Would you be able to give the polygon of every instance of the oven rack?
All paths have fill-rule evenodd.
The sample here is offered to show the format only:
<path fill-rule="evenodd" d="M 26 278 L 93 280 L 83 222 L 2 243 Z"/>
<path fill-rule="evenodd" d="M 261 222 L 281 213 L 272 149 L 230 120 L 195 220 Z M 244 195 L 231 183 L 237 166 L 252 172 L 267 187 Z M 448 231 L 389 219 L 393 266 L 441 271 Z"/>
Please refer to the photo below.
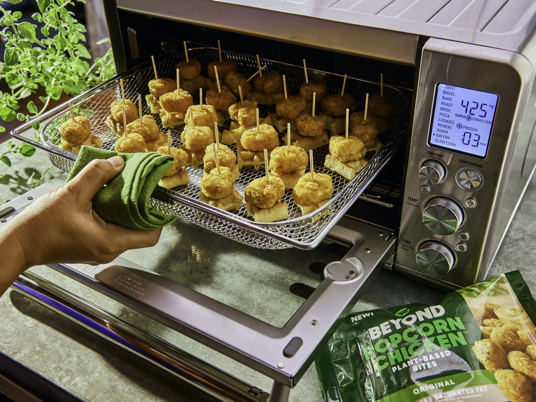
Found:
<path fill-rule="evenodd" d="M 289 206 L 289 220 L 272 223 L 258 223 L 247 217 L 245 204 L 236 212 L 226 212 L 199 201 L 200 181 L 203 176 L 203 167 L 187 167 L 191 184 L 170 190 L 158 187 L 149 201 L 149 205 L 234 240 L 260 249 L 282 249 L 293 247 L 308 249 L 316 247 L 338 220 L 373 179 L 392 155 L 397 146 L 408 133 L 409 102 L 406 94 L 399 89 L 384 85 L 384 91 L 395 98 L 395 127 L 379 138 L 384 145 L 369 161 L 363 170 L 351 181 L 324 167 L 324 160 L 329 151 L 327 145 L 314 151 L 314 171 L 332 176 L 334 192 L 329 202 L 317 211 L 303 217 L 292 199 L 292 190 L 287 190 L 283 199 Z M 145 101 L 149 81 L 154 78 L 153 66 L 147 65 L 125 75 L 113 78 L 72 103 L 76 114 L 87 117 L 90 121 L 93 134 L 103 139 L 103 149 L 114 150 L 113 145 L 119 137 L 111 131 L 105 123 L 112 102 L 121 97 L 119 81 L 123 78 L 126 99 L 130 99 L 137 105 L 138 94 L 142 94 L 144 115 L 151 113 Z M 40 135 L 45 148 L 49 151 L 49 158 L 54 165 L 65 172 L 70 172 L 77 155 L 59 149 L 61 141 L 59 126 L 70 117 L 67 106 L 63 112 L 59 113 L 42 128 Z M 289 94 L 299 93 L 299 87 L 304 80 L 303 67 L 261 58 L 261 65 L 267 65 L 266 71 L 274 69 L 285 75 Z M 379 84 L 348 77 L 346 83 L 345 91 L 353 96 L 357 104 L 356 111 L 364 109 L 365 93 L 375 94 L 381 90 Z M 249 77 L 258 70 L 256 57 L 222 50 L 223 57 L 235 61 L 240 72 Z M 159 77 L 175 78 L 175 64 L 185 58 L 182 51 L 155 60 Z M 329 94 L 340 92 L 345 77 L 308 68 L 308 78 L 325 80 Z M 189 57 L 198 59 L 203 67 L 202 74 L 206 76 L 207 64 L 218 59 L 218 49 L 209 47 L 189 48 Z M 243 195 L 248 182 L 264 175 L 263 169 L 256 170 L 252 167 L 243 167 L 239 178 L 235 183 L 235 188 Z M 171 130 L 173 145 L 177 147 L 181 144 L 181 135 L 184 125 Z M 264 117 L 275 111 L 275 106 L 260 105 L 260 116 Z M 153 115 L 161 130 L 166 132 L 158 115 Z M 199 93 L 194 93 L 194 104 L 199 103 Z M 219 131 L 230 127 L 229 119 Z M 282 145 L 285 133 L 279 133 Z M 236 144 L 230 147 L 236 152 Z"/>

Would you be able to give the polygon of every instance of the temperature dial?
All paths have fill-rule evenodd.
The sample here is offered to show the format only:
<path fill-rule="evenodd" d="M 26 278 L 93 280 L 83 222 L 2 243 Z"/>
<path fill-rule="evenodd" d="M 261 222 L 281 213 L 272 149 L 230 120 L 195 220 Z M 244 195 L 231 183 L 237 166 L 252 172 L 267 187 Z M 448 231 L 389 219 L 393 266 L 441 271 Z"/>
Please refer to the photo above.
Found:
<path fill-rule="evenodd" d="M 433 160 L 428 160 L 424 162 L 419 171 L 419 180 L 424 184 L 428 186 L 434 186 L 438 184 L 445 178 L 446 174 L 446 170 L 443 164 L 437 161 Z"/>
<path fill-rule="evenodd" d="M 428 229 L 432 232 L 439 235 L 449 235 L 455 232 L 461 225 L 463 223 L 464 215 L 462 208 L 454 201 L 448 198 L 442 197 L 436 197 L 429 201 L 424 209 L 422 214 L 423 218 L 423 222 Z"/>
<path fill-rule="evenodd" d="M 420 270 L 429 275 L 435 277 L 442 276 L 448 273 L 453 266 L 454 266 L 455 260 L 454 254 L 450 248 L 441 243 L 433 241 L 428 241 L 421 245 L 416 255 L 416 262 Z"/>

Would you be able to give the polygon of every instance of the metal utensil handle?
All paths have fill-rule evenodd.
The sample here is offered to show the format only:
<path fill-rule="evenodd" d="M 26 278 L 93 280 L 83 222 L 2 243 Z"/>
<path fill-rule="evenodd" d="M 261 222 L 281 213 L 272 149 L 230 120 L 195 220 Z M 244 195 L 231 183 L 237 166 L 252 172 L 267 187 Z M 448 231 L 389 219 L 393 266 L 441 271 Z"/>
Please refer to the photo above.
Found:
<path fill-rule="evenodd" d="M 223 401 L 266 402 L 270 395 L 257 388 L 243 382 L 152 335 L 134 327 L 95 305 L 74 295 L 34 274 L 27 272 L 18 277 L 11 288 L 59 314 L 80 325 L 94 333 L 131 352 L 218 399 Z"/>

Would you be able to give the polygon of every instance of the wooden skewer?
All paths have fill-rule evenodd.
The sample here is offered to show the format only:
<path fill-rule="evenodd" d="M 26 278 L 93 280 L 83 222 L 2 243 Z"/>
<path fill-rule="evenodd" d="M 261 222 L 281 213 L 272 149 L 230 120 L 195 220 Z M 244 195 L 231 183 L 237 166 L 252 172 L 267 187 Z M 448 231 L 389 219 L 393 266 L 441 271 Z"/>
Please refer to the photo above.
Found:
<path fill-rule="evenodd" d="M 202 104 L 202 88 L 199 88 L 199 93 L 200 101 L 199 105 L 202 106 L 203 102 Z"/>
<path fill-rule="evenodd" d="M 286 76 L 284 75 L 281 77 L 283 78 L 284 92 L 285 99 L 287 99 L 287 93 L 286 80 Z"/>
<path fill-rule="evenodd" d="M 256 112 L 256 119 L 257 129 L 257 133 L 258 135 L 260 130 L 259 126 L 260 128 L 259 117 L 259 110 L 257 107 Z"/>
<path fill-rule="evenodd" d="M 176 70 L 177 89 L 177 93 L 179 93 L 180 89 L 180 75 L 178 67 Z"/>
<path fill-rule="evenodd" d="M 214 124 L 214 130 L 215 142 L 218 146 L 219 149 L 219 133 L 218 124 L 216 121 Z"/>
<path fill-rule="evenodd" d="M 266 176 L 267 184 L 269 184 L 269 169 L 268 154 L 267 149 L 264 149 L 264 160 Z"/>
<path fill-rule="evenodd" d="M 368 120 L 367 119 L 368 103 L 369 97 L 369 93 L 366 93 L 366 97 L 364 113 L 364 121 Z"/>
<path fill-rule="evenodd" d="M 311 180 L 314 181 L 314 167 L 313 150 L 309 150 L 310 169 L 311 176 Z"/>
<path fill-rule="evenodd" d="M 349 110 L 347 107 L 346 112 L 346 117 L 345 134 L 345 138 L 348 139 L 349 125 Z"/>
<path fill-rule="evenodd" d="M 123 79 L 120 79 L 120 84 L 122 96 L 123 104 L 125 103 L 125 94 L 124 90 Z"/>
<path fill-rule="evenodd" d="M 222 174 L 221 173 L 219 166 L 217 151 L 217 147 L 216 143 L 213 143 L 213 147 L 214 153 L 215 163 L 217 168 L 218 174 Z"/>
<path fill-rule="evenodd" d="M 287 146 L 291 146 L 291 122 L 287 123 Z"/>
<path fill-rule="evenodd" d="M 186 43 L 186 41 L 184 41 L 183 44 L 184 44 L 184 48 L 185 52 L 186 62 L 189 63 L 188 51 Z"/>
<path fill-rule="evenodd" d="M 313 92 L 313 96 L 312 111 L 312 117 L 315 117 L 315 112 L 316 96 L 316 92 Z"/>
<path fill-rule="evenodd" d="M 155 57 L 151 56 L 153 67 L 154 72 L 155 76 L 155 79 L 158 79 L 158 76 L 156 67 L 155 63 L 154 58 Z"/>
<path fill-rule="evenodd" d="M 260 77 L 262 77 L 262 70 L 261 68 L 259 55 L 258 54 L 256 55 L 259 71 Z"/>
<path fill-rule="evenodd" d="M 75 117 L 72 106 L 71 102 L 69 102 L 69 105 L 71 117 L 74 123 L 75 121 L 76 123 Z"/>
<path fill-rule="evenodd" d="M 168 149 L 168 154 L 171 155 L 171 147 L 172 143 L 171 134 L 171 129 L 169 129 L 168 132 L 168 139 L 167 143 Z"/>
<path fill-rule="evenodd" d="M 126 128 L 127 124 L 125 110 L 124 105 L 122 109 L 123 115 L 123 122 L 124 126 L 123 131 L 123 135 L 126 136 Z"/>
<path fill-rule="evenodd" d="M 303 60 L 304 72 L 305 76 L 305 80 L 308 85 L 309 80 L 308 82 L 308 77 L 306 64 L 306 60 L 304 58 Z"/>
<path fill-rule="evenodd" d="M 260 74 L 258 73 L 266 68 L 266 65 L 264 65 L 261 69 L 256 72 L 251 76 L 247 79 L 247 83 L 248 82 L 252 79 L 258 74 Z M 262 73 L 261 76 L 262 78 Z"/>
<path fill-rule="evenodd" d="M 217 40 L 218 46 L 219 60 L 220 64 L 222 61 L 222 56 L 221 51 L 220 40 Z"/>
<path fill-rule="evenodd" d="M 344 94 L 347 77 L 347 74 L 345 74 L 342 87 L 341 96 L 345 95 Z"/>
<path fill-rule="evenodd" d="M 383 73 L 381 73 L 380 76 L 380 86 L 381 84 L 380 93 L 381 97 L 383 97 Z"/>
<path fill-rule="evenodd" d="M 242 107 L 244 104 L 243 99 L 243 95 L 241 86 L 239 86 L 238 88 L 239 90 L 240 100 Z"/>
<path fill-rule="evenodd" d="M 214 67 L 215 74 L 218 90 L 219 93 L 221 93 L 221 88 L 219 80 L 217 67 L 215 64 Z"/>

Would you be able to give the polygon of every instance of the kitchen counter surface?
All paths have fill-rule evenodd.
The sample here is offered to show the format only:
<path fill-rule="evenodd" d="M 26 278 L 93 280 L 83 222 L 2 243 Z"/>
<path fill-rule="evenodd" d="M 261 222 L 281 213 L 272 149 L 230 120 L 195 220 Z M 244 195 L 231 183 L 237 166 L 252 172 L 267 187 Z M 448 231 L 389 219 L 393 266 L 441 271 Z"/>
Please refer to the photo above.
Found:
<path fill-rule="evenodd" d="M 78 398 L 94 401 L 208 401 L 212 399 L 170 375 L 17 293 L 10 290 L 0 298 L 0 356 L 10 358 Z M 310 252 L 297 250 L 263 251 L 244 246 L 181 221 L 166 228 L 159 243 L 148 253 L 144 250 L 126 252 L 125 257 L 207 295 L 276 325 L 283 325 L 304 300 L 288 292 L 289 285 L 298 282 L 314 287 L 319 283 L 318 275 L 308 269 L 311 262 L 327 263 L 340 258 L 322 245 Z M 253 385 L 270 393 L 271 380 L 125 307 L 46 267 L 33 267 L 31 271 L 60 285 L 103 307 L 122 318 L 196 355 Z M 534 237 L 536 233 L 536 179 L 533 178 L 488 276 L 519 268 L 532 290 L 536 290 L 536 271 L 532 268 L 536 257 Z M 394 272 L 382 270 L 354 308 L 355 311 L 417 302 L 433 304 L 442 293 L 417 284 Z M 12 156 L 13 167 L 0 166 L 0 205 L 30 190 L 32 182 L 36 183 L 50 165 L 45 153 L 39 150 L 32 158 Z M 322 401 L 315 370 L 312 366 L 291 393 L 290 401 Z M 46 181 L 62 173 L 54 167 L 47 172 Z M 0 147 L 0 155 L 7 146 L 4 142 Z"/>

